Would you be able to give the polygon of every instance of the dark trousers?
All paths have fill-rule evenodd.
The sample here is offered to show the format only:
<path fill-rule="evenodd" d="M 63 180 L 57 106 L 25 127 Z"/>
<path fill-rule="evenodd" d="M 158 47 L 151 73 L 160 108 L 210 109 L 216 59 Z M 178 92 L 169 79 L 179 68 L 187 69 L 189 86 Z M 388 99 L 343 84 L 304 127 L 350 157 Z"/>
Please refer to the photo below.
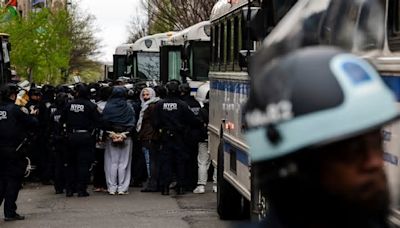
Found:
<path fill-rule="evenodd" d="M 159 144 L 154 142 L 148 141 L 143 141 L 142 143 L 143 147 L 144 147 L 148 148 L 150 157 L 150 171 L 151 175 L 148 179 L 148 182 L 146 188 L 152 190 L 158 190 L 159 188 L 159 155 L 160 153 L 159 148 Z"/>
<path fill-rule="evenodd" d="M 187 153 L 188 157 L 185 168 L 185 185 L 190 191 L 194 189 L 197 185 L 198 179 L 198 163 L 197 159 L 198 153 L 198 141 L 190 140 L 185 146 Z"/>
<path fill-rule="evenodd" d="M 93 137 L 88 133 L 74 133 L 68 136 L 68 151 L 66 157 L 66 188 L 67 192 L 74 192 L 75 190 L 79 193 L 80 192 L 84 192 L 87 190 L 87 186 L 89 182 L 90 177 L 90 173 L 89 169 L 91 164 L 94 159 L 94 150 L 95 146 Z"/>
<path fill-rule="evenodd" d="M 16 155 L 15 148 L 0 148 L 0 206 L 4 200 L 4 213 L 5 217 L 14 217 L 16 214 L 17 207 L 16 203 L 21 186 L 24 173 L 26 167 L 26 163 L 24 159 Z"/>
<path fill-rule="evenodd" d="M 107 188 L 105 177 L 104 166 L 104 151 L 106 150 L 97 148 L 95 150 L 95 159 L 96 165 L 94 166 L 93 175 L 93 186 L 96 188 Z"/>
<path fill-rule="evenodd" d="M 64 161 L 64 157 L 67 151 L 67 145 L 65 140 L 57 140 L 54 145 L 53 158 L 52 158 L 54 165 L 53 169 L 54 171 L 54 186 L 56 191 L 63 191 L 65 188 L 65 172 Z"/>
<path fill-rule="evenodd" d="M 144 182 L 146 181 L 147 177 L 146 164 L 144 156 L 142 152 L 142 148 L 141 143 L 140 141 L 135 139 L 133 143 L 132 160 L 131 164 L 131 168 L 133 175 L 132 174 L 133 184 L 135 186 L 139 186 Z"/>
<path fill-rule="evenodd" d="M 173 168 L 175 168 L 177 186 L 181 187 L 184 186 L 185 178 L 185 163 L 187 159 L 187 155 L 184 149 L 184 145 L 181 140 L 174 138 L 169 138 L 172 140 L 165 141 L 162 143 L 163 147 L 160 153 L 159 161 L 160 163 L 159 175 L 160 179 L 160 185 L 165 187 L 169 185 L 172 179 Z"/>

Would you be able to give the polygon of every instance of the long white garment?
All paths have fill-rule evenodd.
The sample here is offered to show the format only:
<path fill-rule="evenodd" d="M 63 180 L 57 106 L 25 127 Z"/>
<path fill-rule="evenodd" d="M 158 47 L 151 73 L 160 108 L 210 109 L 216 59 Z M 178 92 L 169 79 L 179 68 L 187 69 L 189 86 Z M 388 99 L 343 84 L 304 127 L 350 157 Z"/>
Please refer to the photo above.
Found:
<path fill-rule="evenodd" d="M 208 174 L 208 169 L 210 165 L 210 155 L 208 149 L 208 142 L 199 142 L 198 147 L 199 151 L 198 152 L 198 158 L 197 156 L 198 164 L 198 185 L 205 185 L 207 184 Z"/>
<path fill-rule="evenodd" d="M 111 139 L 107 139 L 106 144 L 104 157 L 105 161 L 104 166 L 107 184 L 109 192 L 128 192 L 131 176 L 131 171 L 132 149 L 132 139 L 128 137 L 124 142 L 124 145 L 120 146 L 114 146 L 111 141 Z"/>

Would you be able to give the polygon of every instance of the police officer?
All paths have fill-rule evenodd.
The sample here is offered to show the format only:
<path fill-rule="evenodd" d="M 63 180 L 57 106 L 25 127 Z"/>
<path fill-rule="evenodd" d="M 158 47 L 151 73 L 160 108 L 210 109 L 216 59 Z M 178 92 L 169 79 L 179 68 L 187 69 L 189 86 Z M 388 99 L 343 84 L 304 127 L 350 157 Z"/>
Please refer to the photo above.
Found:
<path fill-rule="evenodd" d="M 52 170 L 54 174 L 54 186 L 56 194 L 63 194 L 65 187 L 65 172 L 64 165 L 65 157 L 67 153 L 66 130 L 60 120 L 62 114 L 66 105 L 69 101 L 68 94 L 63 92 L 59 92 L 56 97 L 55 103 L 50 106 L 50 119 L 49 128 L 50 134 L 49 139 L 49 145 L 51 156 Z"/>
<path fill-rule="evenodd" d="M 188 158 L 186 168 L 186 183 L 186 187 L 189 191 L 193 191 L 193 190 L 197 185 L 198 175 L 197 162 L 198 148 L 198 144 L 201 139 L 202 130 L 198 127 L 199 128 L 193 128 L 189 126 L 186 130 L 184 142 L 185 142 L 186 150 L 188 153 Z M 181 98 L 189 107 L 195 116 L 200 122 L 200 112 L 201 106 L 199 102 L 191 94 L 191 88 L 188 83 L 184 83 L 179 86 L 181 93 Z"/>
<path fill-rule="evenodd" d="M 261 68 L 256 75 L 252 75 L 251 90 L 244 117 L 248 128 L 247 134 L 252 160 L 252 170 L 261 192 L 267 197 L 270 210 L 266 220 L 259 227 L 289 228 L 308 227 L 389 227 L 387 220 L 389 211 L 389 191 L 384 169 L 381 127 L 399 117 L 394 96 L 384 84 L 379 75 L 371 65 L 359 58 L 336 49 L 324 47 L 315 47 L 300 50 L 289 54 Z"/>
<path fill-rule="evenodd" d="M 29 132 L 30 136 L 30 142 L 28 150 L 28 153 L 31 160 L 32 166 L 36 168 L 30 177 L 33 181 L 41 181 L 44 168 L 41 161 L 43 143 L 41 143 L 41 138 L 38 136 L 41 135 L 41 130 L 39 126 Z M 30 115 L 35 116 L 33 117 L 38 118 L 39 112 L 39 108 L 42 95 L 40 88 L 37 88 L 33 83 L 28 93 L 29 97 L 29 101 L 26 103 L 25 108 L 29 111 Z"/>
<path fill-rule="evenodd" d="M 99 122 L 100 116 L 96 105 L 89 100 L 89 91 L 86 85 L 82 84 L 77 84 L 75 87 L 75 99 L 67 104 L 61 117 L 61 123 L 65 123 L 68 135 L 67 144 L 68 142 L 68 150 L 65 163 L 66 171 L 66 197 L 72 197 L 75 190 L 78 192 L 78 197 L 84 197 L 88 196 L 87 187 L 89 181 L 90 175 L 89 169 L 91 164 L 94 159 L 95 139 L 93 135 L 95 129 Z"/>
<path fill-rule="evenodd" d="M 169 195 L 169 185 L 171 181 L 172 173 L 172 163 L 175 163 L 176 167 L 176 173 L 177 183 L 176 188 L 177 194 L 184 194 L 185 162 L 187 161 L 188 155 L 183 141 L 185 130 L 188 126 L 195 126 L 200 124 L 186 103 L 179 99 L 179 84 L 174 81 L 170 81 L 166 86 L 168 93 L 166 98 L 158 102 L 155 109 L 155 127 L 161 130 L 161 138 L 162 149 L 160 155 L 160 185 L 162 189 L 162 195 Z"/>
<path fill-rule="evenodd" d="M 35 127 L 39 124 L 36 119 L 28 114 L 26 109 L 21 110 L 15 103 L 18 91 L 18 87 L 13 84 L 2 85 L 0 92 L 0 206 L 4 199 L 4 209 L 5 221 L 21 220 L 25 217 L 16 213 L 17 207 L 16 202 L 21 185 L 26 165 L 25 159 L 21 149 L 24 141 L 26 128 L 31 128 Z"/>

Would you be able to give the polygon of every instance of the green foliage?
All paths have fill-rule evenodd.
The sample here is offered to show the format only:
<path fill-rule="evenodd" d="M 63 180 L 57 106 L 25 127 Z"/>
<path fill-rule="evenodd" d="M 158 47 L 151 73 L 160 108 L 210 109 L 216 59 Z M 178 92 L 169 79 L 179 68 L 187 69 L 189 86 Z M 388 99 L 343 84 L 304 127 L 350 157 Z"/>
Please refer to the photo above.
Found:
<path fill-rule="evenodd" d="M 12 45 L 11 56 L 12 63 L 16 68 L 19 75 L 37 83 L 59 83 L 62 79 L 61 69 L 69 69 L 70 54 L 72 47 L 72 43 L 69 34 L 70 17 L 66 11 L 62 10 L 51 12 L 47 9 L 43 9 L 39 12 L 31 13 L 28 17 L 15 20 L 0 25 L 1 31 L 10 34 L 10 41 Z"/>

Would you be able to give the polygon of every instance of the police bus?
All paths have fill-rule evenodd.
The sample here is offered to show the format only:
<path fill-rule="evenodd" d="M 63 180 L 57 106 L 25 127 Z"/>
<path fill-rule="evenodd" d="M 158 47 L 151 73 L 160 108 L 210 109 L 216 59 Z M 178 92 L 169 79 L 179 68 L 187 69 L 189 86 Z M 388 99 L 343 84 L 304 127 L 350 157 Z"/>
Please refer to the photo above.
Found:
<path fill-rule="evenodd" d="M 314 45 L 329 45 L 336 46 L 353 53 L 367 60 L 375 65 L 387 85 L 391 88 L 400 104 L 400 4 L 400 0 L 383 1 L 379 0 L 361 0 L 357 1 L 339 0 L 300 0 L 263 42 L 262 48 L 267 48 L 270 52 L 269 56 L 259 56 L 254 59 L 255 65 L 263 64 L 271 59 L 289 52 L 302 47 Z M 395 225 L 400 225 L 400 170 L 399 166 L 400 148 L 400 122 L 394 122 L 383 129 L 384 148 L 384 157 L 391 193 L 393 213 L 391 220 Z"/>
<path fill-rule="evenodd" d="M 116 79 L 119 77 L 132 77 L 132 66 L 131 62 L 133 61 L 129 53 L 131 53 L 132 48 L 133 44 L 122 44 L 116 48 L 115 53 L 113 56 L 113 65 L 112 70 L 113 68 L 113 74 L 111 75 L 107 75 L 107 78 L 112 79 Z M 109 72 L 107 68 L 105 68 L 105 72 Z"/>
<path fill-rule="evenodd" d="M 217 167 L 218 176 L 217 209 L 221 219 L 235 219 L 252 215 L 257 218 L 265 216 L 267 209 L 265 198 L 261 196 L 260 192 L 255 186 L 251 176 L 251 162 L 249 158 L 248 146 L 244 139 L 243 133 L 244 127 L 242 121 L 242 106 L 248 97 L 249 89 L 248 63 L 250 56 L 261 46 L 261 41 L 272 29 L 296 1 L 289 0 L 256 1 L 240 0 L 219 0 L 214 6 L 210 17 L 211 27 L 211 58 L 209 78 L 210 82 L 210 100 L 209 147 L 213 165 Z"/>
<path fill-rule="evenodd" d="M 131 78 L 135 80 L 154 81 L 160 81 L 160 44 L 174 34 L 174 32 L 168 32 L 166 33 L 160 33 L 143 37 L 139 39 L 132 44 L 124 44 L 117 47 L 115 52 L 113 68 L 114 72 L 114 77 L 118 78 L 121 77 L 126 77 Z"/>
<path fill-rule="evenodd" d="M 4 33 L 0 33 L 0 41 L 1 45 L 0 52 L 0 85 L 4 84 L 10 81 L 11 79 L 11 72 L 10 53 L 11 48 L 10 46 L 9 39 L 9 35 Z"/>
<path fill-rule="evenodd" d="M 168 40 L 164 42 L 160 48 L 161 74 L 161 81 L 165 82 L 169 80 L 174 79 L 185 82 L 187 81 L 192 89 L 192 94 L 194 95 L 200 86 L 208 86 L 208 78 L 210 55 L 210 21 L 203 21 L 189 27 L 171 36 Z"/>

